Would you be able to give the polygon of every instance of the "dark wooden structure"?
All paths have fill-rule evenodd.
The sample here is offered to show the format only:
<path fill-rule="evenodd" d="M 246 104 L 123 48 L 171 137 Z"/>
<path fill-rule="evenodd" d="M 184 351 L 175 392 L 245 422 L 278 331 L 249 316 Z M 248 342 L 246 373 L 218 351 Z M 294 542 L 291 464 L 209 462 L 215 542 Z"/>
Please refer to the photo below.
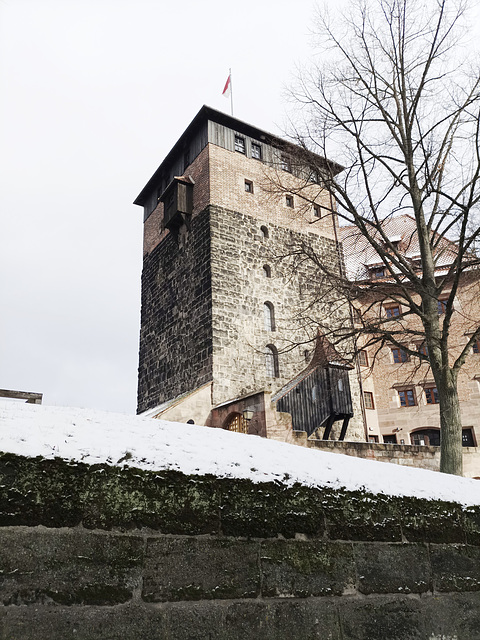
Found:
<path fill-rule="evenodd" d="M 324 336 L 319 336 L 313 359 L 309 366 L 298 376 L 287 385 L 272 399 L 276 404 L 276 411 L 289 413 L 292 417 L 292 425 L 294 430 L 305 431 L 309 437 L 319 428 L 324 428 L 323 439 L 329 440 L 334 422 L 341 420 L 342 424 L 339 440 L 344 440 L 350 419 L 353 415 L 353 409 L 348 372 L 352 367 L 340 356 Z"/>
<path fill-rule="evenodd" d="M 173 231 L 189 220 L 193 210 L 193 186 L 194 182 L 192 178 L 175 177 L 158 199 L 164 203 L 164 227 Z"/>

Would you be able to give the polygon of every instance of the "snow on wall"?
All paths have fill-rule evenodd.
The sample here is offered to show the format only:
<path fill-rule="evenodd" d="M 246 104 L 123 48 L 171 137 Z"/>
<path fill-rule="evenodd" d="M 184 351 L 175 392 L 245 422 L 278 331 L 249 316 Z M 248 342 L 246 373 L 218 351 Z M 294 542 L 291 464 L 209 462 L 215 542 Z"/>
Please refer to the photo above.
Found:
<path fill-rule="evenodd" d="M 280 481 L 288 485 L 296 482 L 313 487 L 345 488 L 350 491 L 363 490 L 374 493 L 451 501 L 466 505 L 480 505 L 480 482 L 439 473 L 309 449 L 264 439 L 257 436 L 234 433 L 202 426 L 180 424 L 136 416 L 65 407 L 52 407 L 0 401 L 1 451 L 32 457 L 59 458 L 79 461 L 89 464 L 108 463 L 114 465 L 125 465 L 150 470 L 176 470 L 188 475 L 212 474 L 219 477 L 246 478 L 256 482 Z"/>

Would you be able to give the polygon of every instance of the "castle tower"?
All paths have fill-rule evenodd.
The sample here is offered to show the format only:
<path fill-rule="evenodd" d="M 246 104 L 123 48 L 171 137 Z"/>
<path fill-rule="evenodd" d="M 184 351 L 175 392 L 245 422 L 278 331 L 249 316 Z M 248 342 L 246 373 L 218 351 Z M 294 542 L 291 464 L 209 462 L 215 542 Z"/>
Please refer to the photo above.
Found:
<path fill-rule="evenodd" d="M 314 347 L 312 329 L 299 312 L 319 279 L 312 264 L 299 264 L 293 272 L 281 258 L 301 241 L 334 269 L 341 269 L 331 194 L 321 185 L 325 159 L 309 153 L 308 160 L 297 167 L 298 149 L 292 144 L 204 105 L 135 200 L 144 210 L 144 250 L 138 396 L 138 413 L 151 411 L 168 419 L 223 426 L 218 422 L 227 418 L 221 409 L 245 397 L 251 400 L 265 393 L 275 394 L 305 368 Z M 335 311 L 318 302 L 312 312 L 337 321 L 349 321 L 346 308 Z M 269 409 L 265 404 L 257 432 L 266 435 Z M 354 405 L 358 396 L 357 381 L 350 375 Z M 361 434 L 360 423 L 351 428 Z"/>

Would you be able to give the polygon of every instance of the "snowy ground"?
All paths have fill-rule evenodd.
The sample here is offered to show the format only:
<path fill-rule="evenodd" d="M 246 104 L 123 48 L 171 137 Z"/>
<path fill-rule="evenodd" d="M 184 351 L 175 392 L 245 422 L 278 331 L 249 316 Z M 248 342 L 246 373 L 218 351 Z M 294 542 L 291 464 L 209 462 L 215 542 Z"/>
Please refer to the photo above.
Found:
<path fill-rule="evenodd" d="M 52 407 L 5 401 L 0 401 L 0 421 L 1 435 L 0 450 L 26 456 L 59 457 L 91 464 L 104 462 L 152 470 L 173 469 L 188 474 L 212 474 L 222 477 L 249 478 L 255 482 L 279 480 L 287 484 L 298 482 L 309 486 L 339 488 L 343 487 L 349 490 L 363 489 L 370 492 L 391 495 L 406 495 L 455 501 L 467 505 L 480 504 L 480 481 L 456 477 L 420 469 L 409 468 L 387 463 L 371 461 L 281 443 L 254 436 L 249 436 L 206 427 L 169 422 L 134 416 L 67 407 Z"/>

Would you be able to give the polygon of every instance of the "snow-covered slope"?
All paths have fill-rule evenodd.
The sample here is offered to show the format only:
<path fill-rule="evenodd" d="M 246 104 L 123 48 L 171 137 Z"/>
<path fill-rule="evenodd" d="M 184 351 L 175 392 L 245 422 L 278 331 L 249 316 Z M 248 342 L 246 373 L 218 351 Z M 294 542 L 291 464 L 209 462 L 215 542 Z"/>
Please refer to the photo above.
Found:
<path fill-rule="evenodd" d="M 467 505 L 480 504 L 480 482 L 419 469 L 372 461 L 284 444 L 254 436 L 249 436 L 201 426 L 175 423 L 134 416 L 74 408 L 41 406 L 3 401 L 0 405 L 1 451 L 28 456 L 59 457 L 91 464 L 102 463 L 125 465 L 152 470 L 174 469 L 187 474 L 213 474 L 220 477 L 250 478 L 253 482 L 281 481 L 287 484 L 296 482 L 315 487 L 345 488 L 349 490 L 363 489 L 369 492 L 400 496 L 405 495 L 454 501 Z"/>

